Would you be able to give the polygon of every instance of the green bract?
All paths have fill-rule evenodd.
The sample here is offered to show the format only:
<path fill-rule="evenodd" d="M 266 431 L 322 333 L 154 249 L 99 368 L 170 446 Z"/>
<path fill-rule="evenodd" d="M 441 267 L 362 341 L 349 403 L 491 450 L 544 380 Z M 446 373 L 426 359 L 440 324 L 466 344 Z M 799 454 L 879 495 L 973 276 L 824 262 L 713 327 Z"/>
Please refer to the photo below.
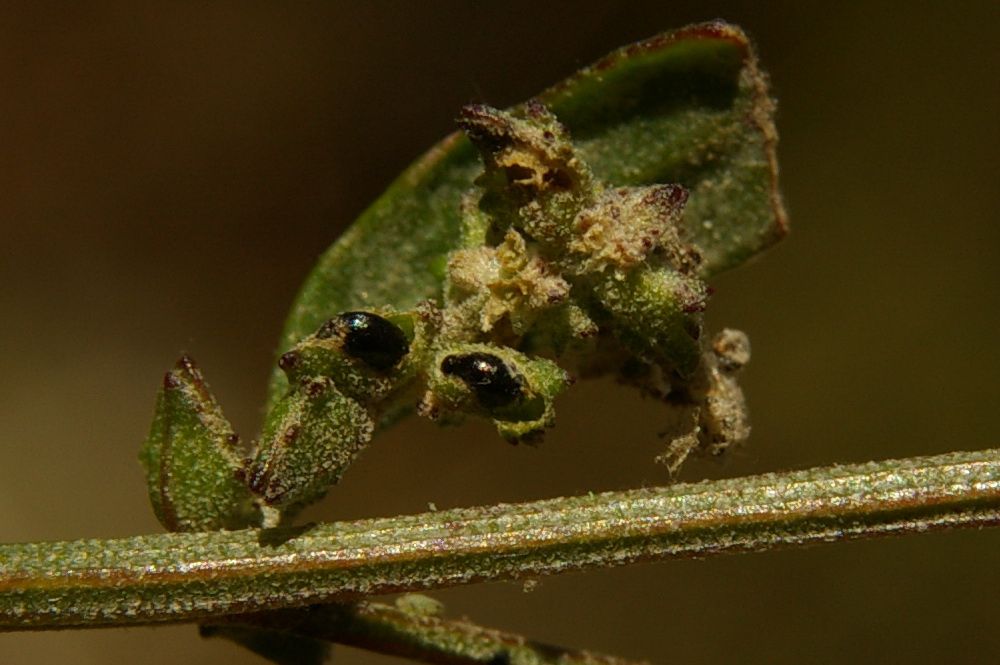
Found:
<path fill-rule="evenodd" d="M 185 356 L 180 359 L 174 369 L 166 374 L 157 398 L 156 413 L 149 437 L 139 457 L 146 471 L 150 498 L 159 521 L 170 531 L 203 531 L 242 527 L 259 521 L 260 516 L 247 485 L 239 479 L 245 456 L 239 441 L 191 359 Z"/>
<path fill-rule="evenodd" d="M 702 335 L 702 317 L 710 292 L 705 280 L 775 242 L 785 234 L 785 220 L 777 190 L 771 101 L 744 34 L 730 25 L 713 23 L 690 27 L 619 50 L 523 105 L 504 111 L 479 104 L 461 109 L 461 133 L 448 137 L 403 174 L 328 251 L 308 279 L 288 318 L 261 438 L 246 455 L 233 444 L 230 429 L 189 360 L 168 377 L 143 456 L 157 513 L 167 529 L 230 528 L 255 524 L 274 525 L 325 494 L 369 442 L 375 430 L 411 410 L 448 424 L 472 414 L 492 420 L 503 439 L 536 443 L 555 418 L 553 400 L 577 378 L 609 373 L 690 414 L 662 458 L 673 471 L 693 449 L 716 454 L 746 439 L 750 429 L 736 375 L 749 358 L 749 342 L 740 331 L 724 331 L 710 340 Z"/>

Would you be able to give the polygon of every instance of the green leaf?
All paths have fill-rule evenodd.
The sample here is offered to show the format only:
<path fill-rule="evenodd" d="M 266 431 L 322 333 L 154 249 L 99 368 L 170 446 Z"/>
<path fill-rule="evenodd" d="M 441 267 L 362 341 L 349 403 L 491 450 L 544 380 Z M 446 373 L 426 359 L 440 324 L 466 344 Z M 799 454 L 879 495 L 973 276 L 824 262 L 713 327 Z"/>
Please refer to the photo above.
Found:
<path fill-rule="evenodd" d="M 679 183 L 691 190 L 683 221 L 693 242 L 703 251 L 706 278 L 734 266 L 779 240 L 786 233 L 786 218 L 777 189 L 776 137 L 766 82 L 747 37 L 739 28 L 718 21 L 692 26 L 624 47 L 537 96 L 568 128 L 582 156 L 600 179 L 619 185 Z M 457 244 L 460 232 L 459 201 L 481 170 L 476 151 L 462 133 L 449 135 L 404 172 L 325 253 L 307 279 L 290 312 L 278 352 L 283 353 L 337 312 L 391 305 L 403 310 L 441 293 L 444 258 Z M 282 396 L 287 385 L 283 372 L 274 372 L 269 392 L 269 406 Z"/>

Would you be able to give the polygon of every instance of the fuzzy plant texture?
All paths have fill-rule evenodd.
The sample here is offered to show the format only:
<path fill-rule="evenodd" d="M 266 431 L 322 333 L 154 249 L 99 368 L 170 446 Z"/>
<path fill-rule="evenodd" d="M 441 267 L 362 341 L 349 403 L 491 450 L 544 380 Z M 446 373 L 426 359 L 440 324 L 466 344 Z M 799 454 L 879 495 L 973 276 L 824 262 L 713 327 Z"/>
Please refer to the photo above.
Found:
<path fill-rule="evenodd" d="M 295 526 L 296 513 L 325 496 L 380 431 L 412 413 L 449 425 L 474 416 L 492 421 L 501 440 L 535 446 L 556 422 L 556 398 L 579 380 L 610 374 L 663 404 L 672 437 L 659 459 L 674 473 L 690 454 L 720 455 L 748 440 L 750 425 L 738 375 L 750 358 L 750 341 L 740 330 L 703 331 L 711 278 L 778 242 L 788 230 L 778 187 L 773 103 L 749 41 L 738 27 L 715 21 L 669 32 L 618 50 L 523 104 L 504 110 L 477 103 L 460 110 L 457 130 L 405 171 L 323 256 L 304 284 L 287 320 L 270 386 L 264 427 L 256 438 L 236 435 L 193 360 L 184 356 L 162 381 L 150 432 L 140 454 L 154 511 L 169 534 L 105 541 L 0 545 L 0 631 L 198 621 L 204 634 L 227 637 L 278 663 L 319 663 L 333 641 L 440 663 L 621 663 L 614 657 L 554 647 L 444 617 L 437 601 L 411 594 L 390 605 L 371 602 L 369 596 L 639 562 L 958 527 L 979 527 L 1000 522 L 1000 464 L 996 450 L 862 465 L 339 524 Z"/>
<path fill-rule="evenodd" d="M 745 441 L 750 429 L 737 374 L 750 358 L 749 339 L 737 330 L 703 335 L 702 317 L 712 291 L 705 280 L 779 240 L 787 230 L 778 190 L 772 103 L 748 42 L 736 28 L 718 23 L 697 26 L 623 49 L 524 104 L 506 111 L 475 103 L 460 110 L 459 130 L 407 171 L 324 256 L 300 293 L 289 319 L 261 435 L 247 444 L 233 432 L 191 359 L 184 357 L 166 378 L 159 396 L 154 425 L 142 455 L 155 512 L 167 529 L 193 531 L 288 524 L 300 509 L 322 498 L 370 442 L 376 431 L 412 411 L 447 425 L 473 415 L 490 419 L 507 442 L 537 444 L 555 421 L 554 399 L 576 380 L 609 374 L 664 402 L 673 413 L 673 437 L 660 459 L 674 472 L 691 452 L 718 454 Z"/>

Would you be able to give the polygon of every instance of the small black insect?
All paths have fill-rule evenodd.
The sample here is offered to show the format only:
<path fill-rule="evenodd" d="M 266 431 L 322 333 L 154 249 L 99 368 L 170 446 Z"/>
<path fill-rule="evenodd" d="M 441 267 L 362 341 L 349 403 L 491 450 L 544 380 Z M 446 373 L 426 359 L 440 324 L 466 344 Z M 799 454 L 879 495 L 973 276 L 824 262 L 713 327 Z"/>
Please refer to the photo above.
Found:
<path fill-rule="evenodd" d="M 344 353 L 363 362 L 378 371 L 386 371 L 397 365 L 410 350 L 409 342 L 404 332 L 397 326 L 381 316 L 366 312 L 347 312 L 327 321 L 316 333 L 316 338 L 323 339 L 338 337 L 342 339 Z"/>
<path fill-rule="evenodd" d="M 523 392 L 523 386 L 521 381 L 500 357 L 479 351 L 465 354 L 450 355 L 444 358 L 441 364 L 441 371 L 447 375 L 456 376 L 466 383 L 475 393 L 480 404 L 487 409 L 497 408 L 509 405 L 519 398 Z"/>

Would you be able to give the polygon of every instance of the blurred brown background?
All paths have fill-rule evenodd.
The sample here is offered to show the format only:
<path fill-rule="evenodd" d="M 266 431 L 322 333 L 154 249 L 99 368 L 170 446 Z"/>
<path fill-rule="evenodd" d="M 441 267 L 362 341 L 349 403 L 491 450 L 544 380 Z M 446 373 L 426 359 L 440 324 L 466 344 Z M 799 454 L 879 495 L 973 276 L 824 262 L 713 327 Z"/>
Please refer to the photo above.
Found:
<path fill-rule="evenodd" d="M 688 480 L 996 445 L 998 287 L 1000 198 L 996 184 L 1000 95 L 997 4 L 701 2 L 545 3 L 3 3 L 0 17 L 0 539 L 7 541 L 121 536 L 160 530 L 148 506 L 135 452 L 146 431 L 159 378 L 183 350 L 198 359 L 229 416 L 246 435 L 254 431 L 283 313 L 316 255 L 414 158 L 451 129 L 458 107 L 471 100 L 514 104 L 621 44 L 695 21 L 722 17 L 741 24 L 754 36 L 780 102 L 782 180 L 793 223 L 791 238 L 760 260 L 716 281 L 709 327 L 741 327 L 751 334 L 755 354 L 745 379 L 756 427 L 750 446 L 721 465 L 697 460 L 684 469 Z M 511 583 L 437 593 L 453 613 L 553 642 L 660 662 L 987 662 L 1000 650 L 996 618 L 999 532 L 963 532 L 545 578 L 532 594 Z M 507 447 L 482 423 L 449 432 L 416 420 L 378 441 L 310 519 L 344 519 L 515 500 L 664 483 L 665 472 L 654 465 L 660 410 L 623 389 L 601 384 L 575 387 L 559 404 L 560 424 L 540 450 Z M 228 643 L 201 641 L 190 626 L 0 636 L 0 663 L 260 663 Z M 388 662 L 362 652 L 339 648 L 338 663 Z"/>

